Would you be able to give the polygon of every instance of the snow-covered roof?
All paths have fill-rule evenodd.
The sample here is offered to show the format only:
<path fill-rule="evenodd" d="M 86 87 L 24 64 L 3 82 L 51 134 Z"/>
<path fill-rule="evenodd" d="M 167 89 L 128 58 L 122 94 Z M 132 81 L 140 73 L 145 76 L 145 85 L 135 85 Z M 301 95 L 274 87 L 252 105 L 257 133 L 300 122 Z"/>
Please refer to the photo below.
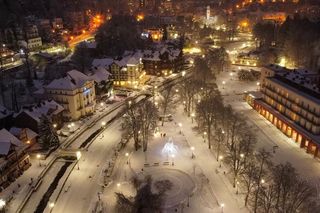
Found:
<path fill-rule="evenodd" d="M 110 58 L 104 58 L 100 59 L 94 59 L 92 63 L 93 68 L 94 67 L 98 67 L 103 66 L 101 67 L 107 68 L 113 63 L 114 59 Z"/>
<path fill-rule="evenodd" d="M 39 135 L 30 129 L 29 128 L 25 128 L 24 131 L 25 129 L 26 136 L 28 140 L 30 140 L 37 137 Z M 24 129 L 20 128 L 16 127 L 11 127 L 13 128 L 10 128 L 9 132 L 15 136 L 18 137 L 20 137 L 21 133 L 21 132 Z"/>
<path fill-rule="evenodd" d="M 53 100 L 48 100 L 44 101 L 41 101 L 39 104 L 27 107 L 23 107 L 20 111 L 20 112 L 14 115 L 15 117 L 19 115 L 20 113 L 24 112 L 38 122 L 40 121 L 40 118 L 42 115 L 49 116 L 58 114 L 64 110 L 64 108 L 56 102 Z"/>
<path fill-rule="evenodd" d="M 91 76 L 88 77 L 98 83 L 100 83 L 102 81 L 108 81 L 110 75 L 111 75 L 105 68 L 101 67 L 94 67 L 91 69 L 93 73 Z"/>
<path fill-rule="evenodd" d="M 81 72 L 76 70 L 72 70 L 67 72 L 68 77 L 69 77 L 71 78 L 69 79 L 75 83 L 77 87 L 81 87 L 88 81 L 90 81 L 90 78 L 88 76 Z"/>
<path fill-rule="evenodd" d="M 8 154 L 10 150 L 10 148 L 12 144 L 9 142 L 1 142 L 0 140 L 0 155 L 8 155 Z"/>
<path fill-rule="evenodd" d="M 0 119 L 7 117 L 8 115 L 12 114 L 12 112 L 4 107 L 5 106 L 0 105 Z"/>
<path fill-rule="evenodd" d="M 22 142 L 7 130 L 3 128 L 3 129 L 0 130 L 0 143 L 10 143 L 16 146 L 22 146 L 23 144 Z"/>
<path fill-rule="evenodd" d="M 50 89 L 69 90 L 73 90 L 79 88 L 81 88 L 86 82 L 91 80 L 88 76 L 76 70 L 72 70 L 68 72 L 67 71 L 67 76 L 63 78 L 53 80 L 53 81 L 46 86 L 45 87 L 45 88 Z"/>

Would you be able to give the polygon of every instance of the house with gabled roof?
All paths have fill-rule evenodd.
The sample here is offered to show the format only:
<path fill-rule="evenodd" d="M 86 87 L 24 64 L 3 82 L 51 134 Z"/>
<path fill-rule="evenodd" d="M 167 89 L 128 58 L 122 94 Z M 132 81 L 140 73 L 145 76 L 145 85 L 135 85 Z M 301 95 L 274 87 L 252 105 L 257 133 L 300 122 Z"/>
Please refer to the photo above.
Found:
<path fill-rule="evenodd" d="M 26 145 L 8 131 L 5 129 L 1 129 L 0 132 L 0 191 L 6 187 L 18 177 L 27 169 L 31 166 L 30 159 L 29 161 L 29 156 L 26 151 L 28 145 Z"/>

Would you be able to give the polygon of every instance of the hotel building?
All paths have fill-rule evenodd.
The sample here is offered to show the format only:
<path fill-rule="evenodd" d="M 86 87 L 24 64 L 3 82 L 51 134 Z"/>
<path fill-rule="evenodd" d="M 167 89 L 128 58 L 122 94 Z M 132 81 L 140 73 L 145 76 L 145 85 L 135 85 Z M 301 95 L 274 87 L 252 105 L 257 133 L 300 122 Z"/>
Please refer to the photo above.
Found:
<path fill-rule="evenodd" d="M 314 157 L 320 157 L 319 149 L 320 145 L 320 74 L 319 74 L 305 70 L 291 70 L 275 65 L 271 65 L 263 68 L 261 72 L 261 97 L 249 93 L 246 97 L 249 104 L 262 115 L 286 135 L 306 150 L 306 152 L 314 155 Z"/>

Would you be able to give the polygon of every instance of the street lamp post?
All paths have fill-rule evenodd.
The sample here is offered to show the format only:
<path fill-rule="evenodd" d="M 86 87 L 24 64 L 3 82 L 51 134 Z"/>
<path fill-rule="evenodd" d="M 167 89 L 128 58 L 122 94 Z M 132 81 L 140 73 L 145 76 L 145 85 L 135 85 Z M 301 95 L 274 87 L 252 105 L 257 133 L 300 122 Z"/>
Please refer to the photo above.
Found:
<path fill-rule="evenodd" d="M 80 162 L 79 161 L 81 157 L 81 152 L 79 151 L 76 152 L 77 162 L 77 169 L 80 170 L 79 164 Z"/>
<path fill-rule="evenodd" d="M 172 166 L 174 166 L 174 159 L 175 155 L 173 154 L 171 155 L 172 161 Z"/>
<path fill-rule="evenodd" d="M 191 146 L 193 147 L 190 148 L 192 152 L 191 158 L 193 159 L 195 157 L 194 153 L 195 147 Z"/>
<path fill-rule="evenodd" d="M 178 124 L 180 128 L 180 132 L 178 133 L 182 134 L 182 123 L 178 123 Z"/>
<path fill-rule="evenodd" d="M 39 162 L 39 166 L 41 167 L 41 158 L 40 160 L 41 156 L 40 154 L 36 154 L 38 155 L 36 156 Z"/>
<path fill-rule="evenodd" d="M 225 81 L 222 81 L 223 88 L 223 90 L 226 83 Z"/>
<path fill-rule="evenodd" d="M 1 211 L 5 210 L 6 203 L 5 200 L 1 199 L 0 200 L 0 209 Z"/>
<path fill-rule="evenodd" d="M 127 158 L 127 162 L 125 163 L 129 164 L 129 153 L 125 153 L 125 155 Z"/>
<path fill-rule="evenodd" d="M 219 158 L 220 163 L 219 165 L 220 169 L 222 165 L 223 156 L 220 155 Z"/>
<path fill-rule="evenodd" d="M 221 212 L 223 213 L 224 207 L 225 206 L 223 202 L 220 206 L 221 208 Z"/>
<path fill-rule="evenodd" d="M 237 189 L 236 194 L 240 193 L 239 192 L 239 181 L 237 181 L 236 184 Z"/>
<path fill-rule="evenodd" d="M 257 87 L 257 90 L 259 90 L 260 82 L 258 82 L 256 83 Z"/>
<path fill-rule="evenodd" d="M 54 202 L 50 202 L 49 204 L 49 208 L 52 209 L 53 209 L 54 205 L 55 206 Z"/>
<path fill-rule="evenodd" d="M 192 113 L 191 115 L 192 123 L 193 123 L 195 115 L 195 113 Z"/>
<path fill-rule="evenodd" d="M 206 142 L 206 138 L 207 132 L 204 132 L 203 134 L 204 144 Z"/>

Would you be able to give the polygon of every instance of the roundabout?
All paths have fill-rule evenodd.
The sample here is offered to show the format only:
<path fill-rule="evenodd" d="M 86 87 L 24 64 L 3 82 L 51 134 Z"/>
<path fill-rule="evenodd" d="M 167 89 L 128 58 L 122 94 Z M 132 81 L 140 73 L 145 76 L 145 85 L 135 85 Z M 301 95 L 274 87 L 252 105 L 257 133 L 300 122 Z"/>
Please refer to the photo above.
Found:
<path fill-rule="evenodd" d="M 164 203 L 163 208 L 166 209 L 174 207 L 186 201 L 194 192 L 196 188 L 196 186 L 192 178 L 186 173 L 176 169 L 164 168 L 150 168 L 145 170 L 145 175 L 150 175 L 152 178 L 152 190 L 153 190 L 157 191 L 157 187 L 155 185 L 159 182 L 165 181 L 169 181 L 171 186 L 165 193 L 164 199 Z"/>

